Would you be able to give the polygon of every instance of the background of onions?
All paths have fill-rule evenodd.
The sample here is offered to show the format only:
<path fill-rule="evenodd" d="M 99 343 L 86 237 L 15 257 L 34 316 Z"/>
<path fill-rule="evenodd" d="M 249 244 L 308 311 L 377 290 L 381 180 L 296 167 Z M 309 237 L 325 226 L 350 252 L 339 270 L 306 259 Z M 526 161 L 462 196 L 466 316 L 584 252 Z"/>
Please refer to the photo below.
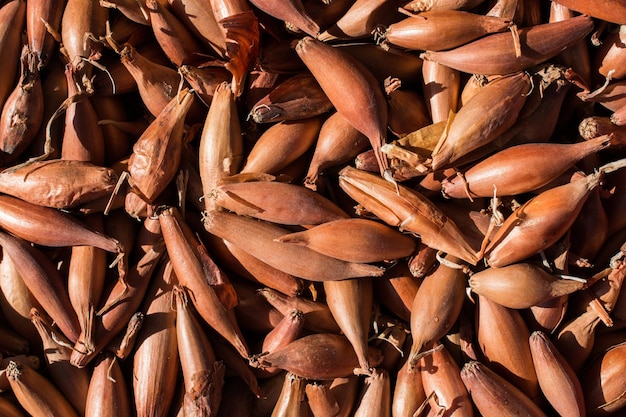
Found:
<path fill-rule="evenodd" d="M 2 415 L 161 416 L 460 416 L 504 414 L 618 416 L 626 405 L 623 349 L 626 300 L 623 293 L 626 189 L 623 86 L 625 9 L 618 1 L 514 1 L 212 0 L 84 1 L 11 0 L 0 3 L 0 101 L 0 245 L 1 335 L 0 408 Z"/>

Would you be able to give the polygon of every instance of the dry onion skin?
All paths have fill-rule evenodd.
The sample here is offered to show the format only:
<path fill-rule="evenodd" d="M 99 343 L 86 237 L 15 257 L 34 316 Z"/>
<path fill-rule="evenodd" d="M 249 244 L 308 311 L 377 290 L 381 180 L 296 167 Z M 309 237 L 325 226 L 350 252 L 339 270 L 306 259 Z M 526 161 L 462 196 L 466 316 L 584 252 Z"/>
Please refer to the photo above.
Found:
<path fill-rule="evenodd" d="M 0 406 L 3 415 L 127 416 L 303 416 L 534 415 L 618 416 L 625 412 L 622 350 L 626 342 L 626 291 L 620 291 L 626 274 L 626 153 L 624 83 L 626 9 L 619 1 L 441 0 L 386 1 L 340 0 L 79 0 L 8 0 L 0 3 L 0 130 L 0 291 L 0 356 Z M 26 357 L 48 366 L 25 366 L 17 358 Z"/>

